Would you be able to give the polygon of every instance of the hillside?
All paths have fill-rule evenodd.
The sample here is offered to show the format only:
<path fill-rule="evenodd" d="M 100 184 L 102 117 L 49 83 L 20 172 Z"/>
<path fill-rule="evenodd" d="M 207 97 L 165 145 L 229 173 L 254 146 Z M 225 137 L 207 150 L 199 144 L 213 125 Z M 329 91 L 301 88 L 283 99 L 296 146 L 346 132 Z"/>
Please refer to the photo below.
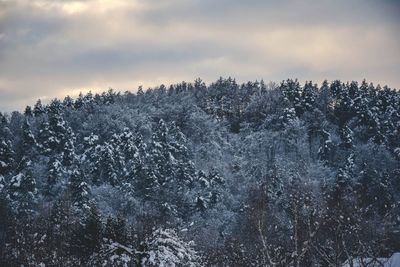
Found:
<path fill-rule="evenodd" d="M 319 86 L 310 82 L 300 85 L 297 80 L 287 80 L 279 84 L 259 82 L 237 84 L 234 79 L 220 79 L 208 86 L 199 79 L 193 82 L 122 93 L 110 90 L 101 94 L 82 94 L 77 98 L 56 99 L 45 105 L 39 101 L 23 113 L 0 114 L 0 266 L 261 266 L 337 266 L 358 257 L 389 257 L 400 250 L 400 108 L 400 92 L 364 82 L 325 82 Z"/>

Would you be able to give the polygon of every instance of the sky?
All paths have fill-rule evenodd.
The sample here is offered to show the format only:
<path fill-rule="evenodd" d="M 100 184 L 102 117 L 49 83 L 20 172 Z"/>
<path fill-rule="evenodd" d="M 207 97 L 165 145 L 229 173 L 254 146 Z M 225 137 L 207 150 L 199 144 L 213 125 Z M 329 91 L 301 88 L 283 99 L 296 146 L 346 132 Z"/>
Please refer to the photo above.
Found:
<path fill-rule="evenodd" d="M 56 97 L 75 96 L 80 92 L 101 92 L 110 88 L 120 91 L 136 91 L 139 85 L 148 87 L 194 80 L 198 77 L 209 84 L 221 77 L 234 77 L 239 82 L 260 80 L 278 82 L 288 78 L 297 78 L 302 82 L 310 80 L 319 83 L 325 80 L 360 81 L 364 79 L 375 84 L 387 85 L 392 88 L 400 88 L 400 0 L 282 0 L 276 1 L 258 0 L 48 0 L 0 0 L 0 111 L 23 110 L 26 105 L 33 105 L 39 98 L 46 102 Z"/>

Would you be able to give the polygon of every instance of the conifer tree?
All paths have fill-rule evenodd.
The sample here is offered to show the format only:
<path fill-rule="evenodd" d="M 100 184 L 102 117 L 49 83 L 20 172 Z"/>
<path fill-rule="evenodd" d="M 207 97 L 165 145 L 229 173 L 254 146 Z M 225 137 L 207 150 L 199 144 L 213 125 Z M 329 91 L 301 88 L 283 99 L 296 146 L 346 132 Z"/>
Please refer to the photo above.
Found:
<path fill-rule="evenodd" d="M 32 133 L 29 122 L 26 120 L 25 120 L 22 127 L 22 147 L 25 152 L 30 151 L 36 146 L 36 141 L 34 136 Z"/>
<path fill-rule="evenodd" d="M 31 106 L 27 105 L 29 106 L 26 106 L 24 113 L 24 115 L 28 117 L 32 117 L 33 116 L 33 112 Z"/>
<path fill-rule="evenodd" d="M 3 176 L 9 173 L 12 169 L 14 165 L 14 151 L 12 150 L 12 146 L 10 141 L 5 139 L 4 137 L 0 136 L 0 176 Z"/>
<path fill-rule="evenodd" d="M 55 186 L 60 180 L 62 178 L 63 174 L 63 170 L 62 163 L 55 157 L 49 161 L 48 166 L 48 172 L 46 188 L 46 194 L 47 194 L 51 196 L 56 194 L 56 192 L 54 192 Z"/>
<path fill-rule="evenodd" d="M 12 207 L 15 214 L 24 217 L 28 217 L 32 216 L 35 212 L 36 198 L 37 193 L 36 182 L 33 176 L 32 171 L 32 161 L 26 161 L 24 166 L 23 171 L 12 177 L 9 184 L 9 195 L 12 202 Z"/>
<path fill-rule="evenodd" d="M 71 193 L 71 197 L 74 205 L 75 206 L 81 209 L 87 209 L 88 207 L 90 190 L 88 185 L 85 181 L 85 179 L 84 175 L 80 170 L 76 169 L 74 169 L 70 177 L 69 188 Z"/>
<path fill-rule="evenodd" d="M 39 117 L 41 115 L 45 113 L 45 110 L 42 104 L 40 99 L 39 99 L 34 106 L 33 112 L 35 116 L 35 117 Z"/>
<path fill-rule="evenodd" d="M 183 265 L 190 266 L 200 266 L 200 257 L 193 248 L 193 244 L 186 242 L 179 238 L 174 230 L 168 229 L 156 229 L 152 234 L 146 241 L 146 246 L 145 257 L 141 261 L 141 266 L 179 266 Z"/>

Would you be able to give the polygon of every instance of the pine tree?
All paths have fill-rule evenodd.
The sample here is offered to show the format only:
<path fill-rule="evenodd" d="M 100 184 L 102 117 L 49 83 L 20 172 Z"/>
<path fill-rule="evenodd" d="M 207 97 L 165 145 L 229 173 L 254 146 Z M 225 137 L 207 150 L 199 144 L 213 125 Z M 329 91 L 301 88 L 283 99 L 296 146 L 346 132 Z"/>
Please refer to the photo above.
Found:
<path fill-rule="evenodd" d="M 102 233 L 103 229 L 100 215 L 98 210 L 96 206 L 92 205 L 91 204 L 89 214 L 84 223 L 84 233 L 82 239 L 82 248 L 84 254 L 89 256 L 93 253 L 99 250 L 102 239 Z"/>
<path fill-rule="evenodd" d="M 70 239 L 70 247 L 72 252 L 79 257 L 85 261 L 89 260 L 90 256 L 95 253 L 99 251 L 102 243 L 103 233 L 103 226 L 101 221 L 101 217 L 97 208 L 94 204 L 90 204 L 90 206 L 88 209 L 88 213 L 81 224 L 76 225 L 76 227 Z"/>
<path fill-rule="evenodd" d="M 118 152 L 116 153 L 115 149 L 111 143 L 106 143 L 100 147 L 100 151 L 98 151 L 99 155 L 98 159 L 96 163 L 96 170 L 95 175 L 99 176 L 95 178 L 100 180 L 98 182 L 107 182 L 116 187 L 119 183 L 119 174 L 117 171 L 117 163 L 115 160 L 118 156 L 117 157 Z"/>
<path fill-rule="evenodd" d="M 131 246 L 126 245 L 107 239 L 103 239 L 98 253 L 93 253 L 89 261 L 89 265 L 92 266 L 117 267 L 137 266 L 135 251 Z"/>
<path fill-rule="evenodd" d="M 146 245 L 145 256 L 141 261 L 141 266 L 200 266 L 200 258 L 196 252 L 193 248 L 193 242 L 186 242 L 179 238 L 174 230 L 170 229 L 156 229 L 152 234 L 146 241 Z"/>
<path fill-rule="evenodd" d="M 213 207 L 219 202 L 224 183 L 225 183 L 223 178 L 213 167 L 207 176 L 203 171 L 199 171 L 197 175 L 197 180 L 201 187 L 198 190 L 198 194 L 195 200 L 195 205 L 196 209 L 203 212 L 208 209 Z"/>
<path fill-rule="evenodd" d="M 301 115 L 304 111 L 303 105 L 302 102 L 302 89 L 297 79 L 295 80 L 288 79 L 286 82 L 282 82 L 281 87 L 281 89 L 285 98 L 285 100 L 292 104 L 297 116 Z"/>
<path fill-rule="evenodd" d="M 47 112 L 49 115 L 50 116 L 56 115 L 61 115 L 63 107 L 61 102 L 57 99 L 53 99 L 50 103 L 46 108 Z"/>
<path fill-rule="evenodd" d="M 79 170 L 78 169 L 74 169 L 70 177 L 69 189 L 70 189 L 72 201 L 75 206 L 81 209 L 87 209 L 88 207 L 90 191 L 88 184 L 85 181 L 84 174 Z"/>
<path fill-rule="evenodd" d="M 63 101 L 63 106 L 65 107 L 72 108 L 74 104 L 74 103 L 73 99 L 69 96 L 66 96 Z"/>
<path fill-rule="evenodd" d="M 180 186 L 184 187 L 191 186 L 194 180 L 195 174 L 195 170 L 193 162 L 190 159 L 189 152 L 187 146 L 187 141 L 185 136 L 175 124 L 173 123 L 169 132 L 169 138 L 170 140 L 168 146 L 171 155 L 172 155 L 173 159 L 171 163 L 173 168 L 176 175 L 176 181 Z M 181 189 L 185 190 L 184 188 Z"/>
<path fill-rule="evenodd" d="M 310 111 L 314 110 L 317 93 L 317 86 L 312 84 L 311 80 L 310 82 L 306 83 L 302 92 L 302 100 L 303 110 Z"/>
<path fill-rule="evenodd" d="M 341 128 L 340 129 L 340 136 L 342 140 L 342 146 L 349 149 L 353 147 L 353 133 L 351 129 L 346 125 L 345 125 Z"/>
<path fill-rule="evenodd" d="M 22 147 L 25 152 L 30 151 L 36 146 L 36 141 L 34 136 L 32 133 L 29 122 L 26 120 L 25 120 L 22 127 Z"/>
<path fill-rule="evenodd" d="M 332 162 L 335 151 L 335 146 L 331 138 L 331 136 L 329 132 L 325 130 L 322 130 L 322 143 L 318 151 L 318 155 L 321 160 L 328 164 Z"/>
<path fill-rule="evenodd" d="M 10 229 L 13 223 L 13 216 L 10 205 L 10 200 L 7 196 L 7 186 L 5 182 L 4 177 L 0 175 L 0 265 L 5 267 L 7 263 L 4 260 L 6 253 L 6 243 L 11 239 L 10 235 L 17 233 L 9 233 Z"/>
<path fill-rule="evenodd" d="M 52 145 L 49 147 L 54 151 L 58 153 L 62 152 L 62 150 L 64 147 L 65 142 L 69 140 L 69 136 L 67 136 L 67 131 L 66 124 L 62 117 L 57 113 L 59 112 L 54 111 L 49 114 L 49 126 L 53 134 L 51 138 L 55 140 L 50 142 Z"/>
<path fill-rule="evenodd" d="M 47 246 L 51 249 L 52 253 L 49 255 L 50 261 L 49 265 L 54 264 L 55 266 L 63 264 L 67 264 L 62 262 L 68 257 L 69 251 L 68 249 L 69 245 L 69 238 L 71 234 L 71 229 L 73 225 L 73 220 L 71 214 L 71 210 L 70 203 L 67 198 L 61 197 L 55 201 L 51 208 L 47 228 Z"/>
<path fill-rule="evenodd" d="M 2 176 L 8 174 L 12 169 L 14 165 L 14 151 L 12 150 L 12 146 L 10 141 L 9 140 L 5 140 L 1 135 L 0 138 L 0 176 Z"/>
<path fill-rule="evenodd" d="M 117 218 L 108 217 L 106 223 L 104 233 L 104 237 L 112 241 L 117 242 L 121 244 L 126 244 L 127 240 L 127 235 L 126 222 L 124 218 L 119 215 Z"/>
<path fill-rule="evenodd" d="M 24 115 L 28 117 L 32 117 L 33 116 L 33 112 L 31 106 L 27 105 L 29 106 L 26 106 L 24 113 Z"/>
<path fill-rule="evenodd" d="M 32 173 L 32 165 L 31 161 L 27 161 L 24 166 L 23 171 L 12 177 L 10 181 L 9 188 L 9 193 L 12 204 L 13 210 L 16 215 L 20 215 L 24 217 L 31 217 L 34 213 L 35 205 L 37 200 L 36 197 L 37 192 L 36 183 Z"/>
<path fill-rule="evenodd" d="M 62 161 L 64 166 L 71 166 L 75 158 L 75 151 L 74 142 L 71 136 L 64 144 L 64 147 L 62 153 Z"/>
<path fill-rule="evenodd" d="M 42 104 L 40 99 L 39 99 L 34 106 L 33 112 L 35 116 L 35 117 L 39 117 L 41 115 L 45 113 L 45 110 Z"/>
<path fill-rule="evenodd" d="M 131 176 L 131 181 L 134 185 L 135 192 L 142 198 L 146 200 L 151 200 L 155 196 L 158 191 L 160 186 L 158 182 L 158 179 L 155 174 L 154 169 L 152 162 L 152 158 L 145 143 L 144 142 L 140 133 L 137 133 L 135 140 L 135 146 L 137 147 L 138 151 L 134 156 L 133 160 L 134 164 L 133 170 Z"/>
<path fill-rule="evenodd" d="M 152 137 L 151 150 L 151 159 L 153 167 L 153 171 L 156 177 L 157 177 L 158 183 L 162 186 L 172 177 L 174 176 L 172 167 L 170 163 L 172 155 L 170 154 L 168 140 L 168 128 L 164 121 L 165 120 L 160 119 L 157 127 L 153 133 Z"/>
<path fill-rule="evenodd" d="M 59 183 L 63 175 L 63 167 L 61 162 L 55 157 L 54 157 L 49 160 L 48 167 L 48 172 L 46 188 L 46 194 L 51 196 L 55 196 L 57 192 L 54 192 L 54 188 L 57 183 Z"/>
<path fill-rule="evenodd" d="M 40 149 L 45 155 L 50 155 L 57 147 L 59 143 L 59 139 L 56 139 L 55 134 L 47 121 L 45 121 L 41 124 L 38 136 L 38 141 Z"/>

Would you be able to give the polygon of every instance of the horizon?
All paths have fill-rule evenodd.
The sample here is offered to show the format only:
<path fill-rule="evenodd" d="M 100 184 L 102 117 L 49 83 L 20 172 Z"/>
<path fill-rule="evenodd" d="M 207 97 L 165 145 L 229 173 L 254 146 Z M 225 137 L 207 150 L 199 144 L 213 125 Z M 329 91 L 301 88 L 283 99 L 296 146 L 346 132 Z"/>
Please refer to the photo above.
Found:
<path fill-rule="evenodd" d="M 73 94 L 69 94 L 51 98 L 47 97 L 34 99 L 33 101 L 20 109 L 10 110 L 0 110 L 4 114 L 10 114 L 14 112 L 19 112 L 23 113 L 25 108 L 28 106 L 32 107 L 40 100 L 42 104 L 47 105 L 51 103 L 51 101 L 56 100 L 63 101 L 67 97 L 73 98 L 71 100 L 76 100 L 81 94 L 84 95 L 90 93 L 94 94 L 92 95 L 106 93 L 107 91 L 112 90 L 116 93 L 122 93 L 128 92 L 136 94 L 139 87 L 142 87 L 144 92 L 151 89 L 155 89 L 163 85 L 167 87 L 172 86 L 178 85 L 184 82 L 190 84 L 194 84 L 195 80 L 191 81 L 183 81 L 175 83 L 167 84 L 162 83 L 152 86 L 144 87 L 140 84 L 137 89 L 119 90 L 116 88 L 111 88 L 111 87 L 98 90 L 93 90 L 89 88 L 85 90 L 77 91 Z M 274 81 L 267 81 L 263 79 L 251 81 L 238 81 L 233 77 L 219 77 L 223 79 L 228 79 L 230 78 L 236 81 L 238 85 L 246 84 L 248 82 L 264 82 L 264 84 L 268 86 L 274 84 L 278 86 L 283 82 L 290 80 L 297 80 L 301 86 L 309 82 L 317 85 L 319 89 L 324 81 L 327 81 L 329 85 L 336 80 L 329 81 L 325 79 L 323 81 L 315 82 L 311 80 L 307 80 L 301 81 L 296 78 L 288 78 L 284 80 L 278 82 Z M 365 80 L 368 84 L 372 84 L 375 88 L 379 86 L 381 88 L 387 86 L 391 89 L 397 91 L 399 88 L 392 88 L 387 85 L 375 84 L 367 80 L 363 79 L 362 81 L 344 81 L 338 80 L 344 84 L 355 82 L 359 85 Z M 210 82 L 207 82 L 200 78 L 196 78 L 204 82 L 206 86 L 208 86 L 218 81 L 218 79 Z"/>

